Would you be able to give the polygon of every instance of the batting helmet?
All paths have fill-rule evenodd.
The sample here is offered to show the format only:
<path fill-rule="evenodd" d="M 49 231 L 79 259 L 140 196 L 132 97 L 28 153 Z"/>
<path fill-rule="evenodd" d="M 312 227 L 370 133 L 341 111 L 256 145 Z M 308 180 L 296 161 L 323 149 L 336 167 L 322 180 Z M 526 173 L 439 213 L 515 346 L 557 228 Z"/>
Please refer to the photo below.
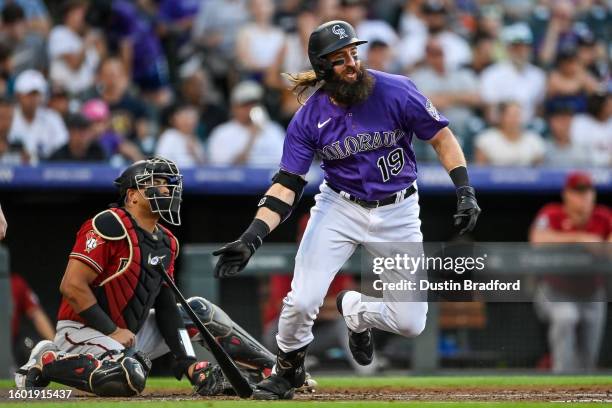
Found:
<path fill-rule="evenodd" d="M 152 212 L 158 213 L 163 220 L 173 225 L 180 225 L 180 206 L 182 199 L 182 177 L 176 164 L 173 161 L 157 156 L 144 160 L 138 161 L 129 166 L 114 182 L 115 186 L 119 189 L 121 204 L 125 201 L 127 190 L 131 188 L 142 190 L 144 191 L 144 197 L 148 200 Z M 165 187 L 169 190 L 169 194 L 162 194 L 159 188 L 153 181 L 157 178 L 161 178 L 167 181 Z"/>
<path fill-rule="evenodd" d="M 366 43 L 368 41 L 359 40 L 354 29 L 349 23 L 339 20 L 334 20 L 323 24 L 316 28 L 310 35 L 308 46 L 308 56 L 313 69 L 318 79 L 326 79 L 330 77 L 333 71 L 333 65 L 324 57 L 327 55 L 340 49 L 350 45 L 358 45 Z"/>

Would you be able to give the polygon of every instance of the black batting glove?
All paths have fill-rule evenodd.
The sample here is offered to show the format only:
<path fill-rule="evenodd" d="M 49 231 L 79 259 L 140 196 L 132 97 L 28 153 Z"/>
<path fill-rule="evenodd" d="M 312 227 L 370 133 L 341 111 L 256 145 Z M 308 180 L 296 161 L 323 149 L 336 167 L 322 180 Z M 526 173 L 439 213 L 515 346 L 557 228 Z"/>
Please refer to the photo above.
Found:
<path fill-rule="evenodd" d="M 249 260 L 255 251 L 255 248 L 239 239 L 233 242 L 227 244 L 212 253 L 215 256 L 220 256 L 214 270 L 214 276 L 217 278 L 222 278 L 234 276 L 244 269 L 248 263 Z"/>
<path fill-rule="evenodd" d="M 255 218 L 251 224 L 238 240 L 227 244 L 212 253 L 215 256 L 220 256 L 220 257 L 215 267 L 214 274 L 216 278 L 221 278 L 234 276 L 245 268 L 250 258 L 263 243 L 263 238 L 270 232 L 269 228 L 265 222 L 259 219 Z"/>
<path fill-rule="evenodd" d="M 471 232 L 474 228 L 477 222 L 477 220 L 481 212 L 481 210 L 477 203 L 474 187 L 469 186 L 463 186 L 456 189 L 458 200 L 456 214 L 453 216 L 455 220 L 454 223 L 455 227 L 462 228 L 460 231 L 460 236 L 467 232 Z"/>

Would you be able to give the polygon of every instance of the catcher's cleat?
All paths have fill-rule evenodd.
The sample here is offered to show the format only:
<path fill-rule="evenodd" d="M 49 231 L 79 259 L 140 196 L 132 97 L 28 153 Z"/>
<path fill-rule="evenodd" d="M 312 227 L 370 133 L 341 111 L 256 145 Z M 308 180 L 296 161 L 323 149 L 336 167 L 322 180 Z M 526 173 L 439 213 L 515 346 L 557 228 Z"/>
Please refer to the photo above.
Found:
<path fill-rule="evenodd" d="M 312 378 L 309 373 L 304 374 L 306 375 L 304 383 L 301 387 L 295 389 L 296 394 L 297 393 L 314 393 L 316 392 L 316 388 L 318 385 L 317 381 L 313 379 Z"/>
<path fill-rule="evenodd" d="M 372 330 L 369 328 L 360 333 L 354 332 L 349 329 L 349 348 L 355 361 L 362 366 L 367 366 L 373 362 L 374 346 Z M 337 295 L 336 302 L 337 308 L 341 315 L 343 315 L 342 301 L 348 290 L 344 290 Z"/>
<path fill-rule="evenodd" d="M 273 374 L 256 385 L 253 394 L 253 398 L 257 400 L 289 400 L 293 398 L 294 394 L 294 389 L 291 383 L 287 379 L 276 374 Z"/>
<path fill-rule="evenodd" d="M 46 387 L 50 381 L 43 377 L 42 372 L 43 365 L 55 360 L 57 351 L 60 351 L 55 344 L 49 340 L 40 341 L 32 350 L 28 362 L 17 370 L 15 374 L 15 381 L 16 387 L 21 389 L 39 387 Z"/>

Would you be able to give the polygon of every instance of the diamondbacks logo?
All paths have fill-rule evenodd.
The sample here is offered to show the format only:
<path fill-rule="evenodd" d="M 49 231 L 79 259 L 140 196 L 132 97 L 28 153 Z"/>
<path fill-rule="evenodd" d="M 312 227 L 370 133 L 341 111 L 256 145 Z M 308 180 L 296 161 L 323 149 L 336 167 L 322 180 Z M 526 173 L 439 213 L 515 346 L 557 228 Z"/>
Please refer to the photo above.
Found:
<path fill-rule="evenodd" d="M 99 245 L 101 245 L 105 242 L 94 232 L 96 231 L 90 230 L 86 235 L 85 252 L 89 253 L 97 247 Z"/>
<path fill-rule="evenodd" d="M 332 33 L 333 33 L 339 37 L 339 39 L 348 38 L 348 34 L 347 36 L 346 31 L 341 25 L 337 24 L 332 27 Z"/>
<path fill-rule="evenodd" d="M 440 115 L 436 108 L 435 107 L 429 99 L 427 99 L 425 108 L 432 118 L 433 118 L 437 121 L 441 120 L 440 119 Z"/>

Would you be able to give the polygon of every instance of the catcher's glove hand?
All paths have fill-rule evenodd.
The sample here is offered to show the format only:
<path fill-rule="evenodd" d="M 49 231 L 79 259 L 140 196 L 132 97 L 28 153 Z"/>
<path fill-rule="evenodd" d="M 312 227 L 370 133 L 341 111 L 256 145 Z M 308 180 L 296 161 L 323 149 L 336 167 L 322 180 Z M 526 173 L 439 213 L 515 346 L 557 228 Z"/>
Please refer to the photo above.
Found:
<path fill-rule="evenodd" d="M 223 395 L 224 385 L 224 377 L 220 368 L 218 365 L 213 365 L 205 360 L 200 362 L 196 363 L 192 376 L 190 380 L 194 388 L 194 392 L 203 396 Z"/>
<path fill-rule="evenodd" d="M 481 210 L 477 203 L 474 188 L 470 186 L 463 186 L 456 189 L 458 199 L 457 206 L 457 211 L 454 217 L 455 221 L 454 223 L 455 227 L 463 227 L 460 231 L 460 235 L 473 230 L 475 226 Z"/>
<path fill-rule="evenodd" d="M 214 276 L 217 278 L 230 277 L 235 275 L 244 269 L 255 250 L 254 246 L 248 244 L 240 240 L 235 241 L 227 244 L 212 253 L 215 256 L 220 256 L 214 270 Z"/>

